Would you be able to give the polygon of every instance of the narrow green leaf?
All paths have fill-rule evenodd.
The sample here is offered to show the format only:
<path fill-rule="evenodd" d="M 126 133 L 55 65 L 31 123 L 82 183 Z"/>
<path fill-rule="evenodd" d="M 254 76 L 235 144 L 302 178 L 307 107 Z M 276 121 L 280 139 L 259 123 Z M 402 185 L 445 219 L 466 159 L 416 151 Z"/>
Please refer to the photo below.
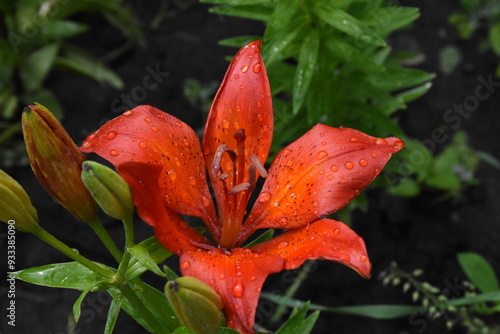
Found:
<path fill-rule="evenodd" d="M 54 63 L 54 61 L 59 50 L 59 45 L 54 43 L 46 45 L 31 53 L 20 68 L 19 74 L 26 91 L 34 91 L 40 89 L 44 81 L 51 69 Z"/>
<path fill-rule="evenodd" d="M 375 29 L 378 30 L 380 35 L 385 36 L 391 32 L 405 27 L 417 19 L 420 15 L 419 9 L 414 7 L 394 6 L 387 7 L 374 9 L 371 13 L 370 18 L 368 23 Z"/>
<path fill-rule="evenodd" d="M 151 271 L 160 276 L 165 276 L 165 275 L 160 269 L 157 265 L 155 261 L 144 246 L 140 244 L 138 244 L 133 247 L 129 248 L 128 247 L 128 251 L 144 266 Z"/>
<path fill-rule="evenodd" d="M 107 288 L 104 283 L 101 284 L 104 278 L 77 262 L 68 262 L 64 263 L 52 264 L 30 268 L 8 274 L 9 276 L 29 283 L 51 287 L 76 289 L 82 291 L 86 291 L 88 288 L 91 291 L 99 291 Z"/>
<path fill-rule="evenodd" d="M 112 301 L 109 308 L 106 322 L 104 332 L 104 334 L 112 334 L 119 314 L 121 309 L 121 307 L 123 300 L 123 296 L 119 296 L 117 297 L 112 299 Z"/>
<path fill-rule="evenodd" d="M 3 102 L 0 106 L 3 105 L 1 116 L 5 119 L 11 119 L 14 117 L 19 101 L 18 97 L 15 95 L 10 95 L 10 94 L 4 98 Z"/>
<path fill-rule="evenodd" d="M 490 302 L 500 302 L 500 291 L 492 291 L 484 293 L 471 297 L 465 297 L 452 300 L 448 301 L 446 303 L 442 303 L 444 307 L 449 306 L 458 306 L 471 305 L 479 303 Z"/>
<path fill-rule="evenodd" d="M 121 89 L 124 85 L 121 79 L 101 61 L 91 56 L 82 50 L 66 48 L 65 49 L 64 55 L 56 58 L 55 63 L 56 65 L 67 68 L 87 76 L 99 82 L 105 82 L 117 89 Z"/>
<path fill-rule="evenodd" d="M 372 28 L 359 21 L 354 17 L 342 10 L 334 8 L 330 3 L 324 2 L 313 7 L 315 14 L 319 16 L 319 18 L 331 26 L 353 37 L 360 43 L 364 43 L 377 46 L 385 46 L 386 44 L 384 40 L 373 32 Z"/>
<path fill-rule="evenodd" d="M 73 315 L 75 322 L 78 322 L 81 314 L 81 305 L 84 299 L 91 290 L 91 288 L 94 286 L 90 286 L 90 287 L 82 292 L 82 293 L 75 302 L 72 307 Z"/>
<path fill-rule="evenodd" d="M 164 261 L 173 254 L 162 246 L 154 236 L 145 240 L 138 244 L 148 253 L 150 258 L 157 264 Z M 139 276 L 147 270 L 148 268 L 143 265 L 136 257 L 132 257 L 130 261 L 126 276 L 131 280 Z"/>
<path fill-rule="evenodd" d="M 276 61 L 286 59 L 288 55 L 287 51 L 298 37 L 301 36 L 303 26 L 299 24 L 290 30 L 284 31 L 277 35 L 271 40 L 264 40 L 262 51 L 263 58 L 267 68 Z"/>
<path fill-rule="evenodd" d="M 401 102 L 406 104 L 422 96 L 432 87 L 432 83 L 430 82 L 426 82 L 428 83 L 423 84 L 411 89 L 409 89 L 398 94 L 397 93 L 397 97 L 401 99 Z"/>
<path fill-rule="evenodd" d="M 167 278 L 169 281 L 174 280 L 179 277 L 171 268 L 165 265 L 163 268 Z"/>
<path fill-rule="evenodd" d="M 224 15 L 238 17 L 247 19 L 258 20 L 265 22 L 269 21 L 273 10 L 273 4 L 263 4 L 256 5 L 242 5 L 240 6 L 224 5 L 210 8 L 208 11 L 214 14 Z"/>
<path fill-rule="evenodd" d="M 240 36 L 229 38 L 224 39 L 219 41 L 218 44 L 224 46 L 237 47 L 239 48 L 247 44 L 252 41 L 258 40 L 262 37 L 253 35 L 251 36 Z"/>
<path fill-rule="evenodd" d="M 246 245 L 245 247 L 249 247 L 266 241 L 271 239 L 274 235 L 274 229 L 269 229 L 258 237 Z"/>
<path fill-rule="evenodd" d="M 309 35 L 307 36 L 302 45 L 299 56 L 297 68 L 295 74 L 293 90 L 293 113 L 297 114 L 301 108 L 305 100 L 315 71 L 319 48 L 319 43 L 320 43 L 318 31 L 315 29 L 310 31 Z"/>
<path fill-rule="evenodd" d="M 291 25 L 296 25 L 296 22 L 293 21 L 293 17 L 299 8 L 300 2 L 299 0 L 289 0 L 285 1 L 278 1 L 278 2 L 274 9 L 267 25 L 263 40 L 267 41 L 273 38 L 285 29 L 288 30 Z"/>
<path fill-rule="evenodd" d="M 498 169 L 500 169 L 500 161 L 495 157 L 489 153 L 488 152 L 480 151 L 475 151 L 475 154 L 477 158 L 489 164 Z"/>
<path fill-rule="evenodd" d="M 296 311 L 291 314 L 290 318 L 274 333 L 279 334 L 298 333 L 305 334 L 309 334 L 317 319 L 319 312 L 312 313 L 307 319 L 306 316 L 307 312 L 309 309 L 309 302 L 306 302 Z"/>
<path fill-rule="evenodd" d="M 500 22 L 497 22 L 490 27 L 489 34 L 489 40 L 492 47 L 492 48 L 497 55 L 500 55 Z"/>
<path fill-rule="evenodd" d="M 490 292 L 500 290 L 499 282 L 497 277 L 493 268 L 481 255 L 476 253 L 469 252 L 467 253 L 459 253 L 457 256 L 459 262 L 462 268 L 470 280 L 483 292 Z"/>
<path fill-rule="evenodd" d="M 375 319 L 392 319 L 406 316 L 419 311 L 419 306 L 395 305 L 367 305 L 357 306 L 335 307 L 331 307 L 315 304 L 311 304 L 298 300 L 268 293 L 262 293 L 261 296 L 276 303 L 286 305 L 290 307 L 302 307 L 307 304 L 309 305 L 309 309 L 328 312 L 363 316 Z"/>
<path fill-rule="evenodd" d="M 63 39 L 72 37 L 82 33 L 87 30 L 87 26 L 83 24 L 77 22 L 66 20 L 49 20 L 45 26 L 41 29 L 39 34 L 37 37 L 37 42 L 42 43 L 46 43 L 50 41 Z"/>

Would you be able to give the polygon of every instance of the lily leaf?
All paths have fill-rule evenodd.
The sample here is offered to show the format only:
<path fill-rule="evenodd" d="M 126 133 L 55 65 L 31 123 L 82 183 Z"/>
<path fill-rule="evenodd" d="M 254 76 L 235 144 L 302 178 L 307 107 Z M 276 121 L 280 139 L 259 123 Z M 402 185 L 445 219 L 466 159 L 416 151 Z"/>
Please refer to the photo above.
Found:
<path fill-rule="evenodd" d="M 40 88 L 53 65 L 60 46 L 54 43 L 43 46 L 30 54 L 24 63 L 20 68 L 19 74 L 26 91 L 34 91 Z"/>
<path fill-rule="evenodd" d="M 11 273 L 8 276 L 30 283 L 50 287 L 75 289 L 82 291 L 97 291 L 106 289 L 108 287 L 103 282 L 103 277 L 77 262 L 65 262 L 67 263 L 50 264 L 37 267 L 34 267 Z"/>
<path fill-rule="evenodd" d="M 139 244 L 133 247 L 129 248 L 128 249 L 128 250 L 142 265 L 156 274 L 160 276 L 165 276 L 165 275 L 159 268 L 156 263 L 155 259 L 149 254 L 147 250 L 143 245 Z"/>
<path fill-rule="evenodd" d="M 249 19 L 264 21 L 264 22 L 268 21 L 272 13 L 273 8 L 273 4 L 263 3 L 259 5 L 246 5 L 238 6 L 224 5 L 210 8 L 209 12 L 216 14 L 231 16 L 239 17 Z"/>
<path fill-rule="evenodd" d="M 467 253 L 459 253 L 457 256 L 459 262 L 462 268 L 467 275 L 471 282 L 475 284 L 482 292 L 489 292 L 496 291 L 500 290 L 499 282 L 494 270 L 490 264 L 480 255 L 476 253 L 469 252 Z"/>
<path fill-rule="evenodd" d="M 104 334 L 112 334 L 120 311 L 121 310 L 121 306 L 124 298 L 120 296 L 116 298 L 113 298 L 109 308 L 105 327 L 104 332 Z"/>
<path fill-rule="evenodd" d="M 307 302 L 302 305 L 300 309 L 294 312 L 290 318 L 275 332 L 278 334 L 297 333 L 306 334 L 310 333 L 319 315 L 319 312 L 315 312 L 306 318 L 306 315 L 310 304 Z"/>
<path fill-rule="evenodd" d="M 148 256 L 155 264 L 161 263 L 173 254 L 173 253 L 167 250 L 159 243 L 155 237 L 152 237 L 145 240 L 138 244 L 133 248 L 140 247 Z M 149 269 L 135 256 L 131 258 L 127 272 L 127 276 L 129 280 L 131 280 L 139 276 L 147 270 Z M 163 272 L 161 275 L 163 276 Z"/>
<path fill-rule="evenodd" d="M 301 108 L 307 95 L 315 71 L 318 54 L 320 40 L 318 31 L 314 29 L 310 31 L 309 35 L 307 36 L 302 45 L 298 60 L 298 64 L 295 75 L 293 90 L 293 113 L 297 114 Z"/>

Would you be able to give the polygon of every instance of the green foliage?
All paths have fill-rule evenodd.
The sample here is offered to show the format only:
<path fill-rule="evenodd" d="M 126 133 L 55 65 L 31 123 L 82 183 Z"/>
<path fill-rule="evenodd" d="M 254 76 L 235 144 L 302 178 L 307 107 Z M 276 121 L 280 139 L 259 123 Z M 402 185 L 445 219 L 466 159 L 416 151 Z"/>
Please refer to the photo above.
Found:
<path fill-rule="evenodd" d="M 0 133 L 0 144 L 8 139 L 20 129 L 15 120 L 22 107 L 35 101 L 44 104 L 61 119 L 62 111 L 57 99 L 43 84 L 55 68 L 64 68 L 87 76 L 101 83 L 108 84 L 118 89 L 124 86 L 121 79 L 100 60 L 84 50 L 76 49 L 65 41 L 83 33 L 89 28 L 85 24 L 75 21 L 75 14 L 91 11 L 99 12 L 113 25 L 120 29 L 124 35 L 142 44 L 145 39 L 131 11 L 123 5 L 123 1 L 72 0 L 74 1 L 50 0 L 39 1 L 32 0 L 0 1 L 0 12 L 5 22 L 0 28 Z M 2 157 L 9 150 L 3 150 Z"/>
<path fill-rule="evenodd" d="M 451 14 L 448 19 L 451 24 L 456 27 L 457 30 L 460 37 L 464 39 L 469 39 L 479 29 L 485 28 L 487 31 L 487 36 L 480 44 L 481 48 L 489 48 L 498 56 L 500 56 L 500 3 L 496 0 L 461 0 L 460 3 L 462 11 Z M 497 77 L 500 77 L 500 61 L 496 71 Z"/>

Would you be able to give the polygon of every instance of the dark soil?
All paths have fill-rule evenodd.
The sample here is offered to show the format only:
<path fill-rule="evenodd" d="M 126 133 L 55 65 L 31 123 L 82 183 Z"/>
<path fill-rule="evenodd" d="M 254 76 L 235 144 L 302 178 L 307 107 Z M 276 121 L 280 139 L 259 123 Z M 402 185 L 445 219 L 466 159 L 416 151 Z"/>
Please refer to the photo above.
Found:
<path fill-rule="evenodd" d="M 376 190 L 368 192 L 369 208 L 367 213 L 356 212 L 353 217 L 353 227 L 366 241 L 373 267 L 373 278 L 365 281 L 352 271 L 338 264 L 320 261 L 298 291 L 297 298 L 324 305 L 339 306 L 374 304 L 412 304 L 410 295 L 401 293 L 401 287 L 383 286 L 377 275 L 393 261 L 405 270 L 424 269 L 422 280 L 427 281 L 454 297 L 453 292 L 461 292 L 461 282 L 466 278 L 455 259 L 458 252 L 477 252 L 484 256 L 500 274 L 500 187 L 499 170 L 482 162 L 476 176 L 479 184 L 470 187 L 457 197 L 443 200 L 442 193 L 428 189 L 416 198 L 408 199 L 391 196 Z M 149 27 L 161 5 L 161 1 L 135 2 L 136 12 L 146 32 L 147 44 L 145 48 L 133 47 L 109 64 L 125 81 L 125 89 L 118 91 L 66 72 L 55 72 L 47 83 L 58 97 L 66 113 L 64 125 L 78 144 L 107 120 L 137 104 L 151 104 L 182 119 L 197 129 L 201 129 L 204 119 L 201 108 L 190 104 L 182 93 L 185 79 L 192 78 L 205 85 L 220 82 L 228 65 L 223 56 L 235 54 L 235 49 L 218 46 L 218 40 L 239 35 L 261 35 L 265 26 L 259 23 L 214 15 L 207 12 L 209 6 L 192 1 L 183 8 L 172 7 L 171 12 L 157 29 Z M 444 118 L 446 110 L 474 95 L 481 81 L 492 75 L 498 60 L 491 52 L 479 52 L 479 42 L 487 33 L 481 29 L 468 41 L 459 40 L 456 33 L 446 20 L 455 7 L 444 2 L 424 1 L 402 1 L 402 5 L 420 6 L 422 15 L 413 27 L 392 37 L 390 41 L 395 47 L 422 53 L 426 59 L 416 67 L 438 75 L 430 92 L 397 114 L 403 129 L 409 136 L 423 141 L 432 137 L 433 129 L 445 128 L 446 140 L 431 150 L 439 153 L 457 131 L 466 131 L 472 148 L 500 157 L 499 79 L 493 78 L 492 94 L 471 111 L 469 116 L 450 122 Z M 72 306 L 79 292 L 35 286 L 16 281 L 16 327 L 7 326 L 3 315 L 0 328 L 6 333 L 60 334 L 65 333 L 102 333 L 110 300 L 106 293 L 91 293 L 83 304 L 81 320 L 72 331 L 66 327 L 71 324 Z M 41 224 L 49 231 L 91 259 L 111 264 L 112 260 L 88 226 L 76 220 L 50 199 L 39 185 L 27 166 L 6 170 L 26 188 L 39 212 Z M 322 313 L 313 333 L 446 333 L 445 319 L 432 319 L 418 314 L 396 320 L 373 320 L 361 317 Z M 88 15 L 79 18 L 92 23 L 90 31 L 74 41 L 100 57 L 124 44 L 125 38 L 98 16 Z M 18 232 L 16 236 L 16 268 L 19 269 L 68 260 L 33 236 Z M 448 75 L 441 73 L 438 56 L 441 48 L 448 45 L 459 47 L 463 57 L 455 71 Z M 263 290 L 283 293 L 297 271 L 270 276 Z M 137 87 L 143 85 L 143 78 L 151 69 L 169 74 L 160 76 L 157 87 L 140 96 Z M 146 332 L 124 313 L 119 316 L 116 333 L 126 334 Z M 267 319 L 271 305 L 265 301 L 259 311 L 258 324 L 268 328 L 275 328 Z M 122 243 L 122 228 L 120 223 L 104 217 L 105 226 Z M 138 221 L 136 228 L 137 241 L 153 235 L 150 227 Z M 145 280 L 159 288 L 165 283 L 154 276 L 146 276 Z M 5 310 L 6 289 L 2 287 L 2 310 Z M 135 104 L 127 106 L 127 94 Z M 458 327 L 450 332 L 463 333 Z M 1 225 L 2 233 L 6 233 L 6 226 Z"/>

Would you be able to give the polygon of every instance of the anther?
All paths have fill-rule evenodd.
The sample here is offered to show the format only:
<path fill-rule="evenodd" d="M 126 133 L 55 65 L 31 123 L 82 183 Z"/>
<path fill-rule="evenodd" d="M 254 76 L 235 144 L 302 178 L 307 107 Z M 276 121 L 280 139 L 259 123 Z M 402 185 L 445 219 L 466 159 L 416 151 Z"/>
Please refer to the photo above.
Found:
<path fill-rule="evenodd" d="M 229 189 L 228 193 L 229 195 L 233 195 L 240 192 L 245 191 L 251 188 L 251 184 L 247 182 L 243 182 Z"/>
<path fill-rule="evenodd" d="M 263 165 L 259 159 L 256 155 L 250 155 L 249 157 L 256 169 L 260 176 L 264 178 L 267 177 L 268 174 L 266 169 L 265 169 Z"/>
<path fill-rule="evenodd" d="M 221 173 L 221 165 L 222 157 L 224 153 L 228 153 L 230 157 L 233 161 L 237 158 L 235 152 L 228 148 L 225 144 L 221 144 L 215 152 L 211 168 L 212 173 L 213 177 L 218 177 Z"/>

